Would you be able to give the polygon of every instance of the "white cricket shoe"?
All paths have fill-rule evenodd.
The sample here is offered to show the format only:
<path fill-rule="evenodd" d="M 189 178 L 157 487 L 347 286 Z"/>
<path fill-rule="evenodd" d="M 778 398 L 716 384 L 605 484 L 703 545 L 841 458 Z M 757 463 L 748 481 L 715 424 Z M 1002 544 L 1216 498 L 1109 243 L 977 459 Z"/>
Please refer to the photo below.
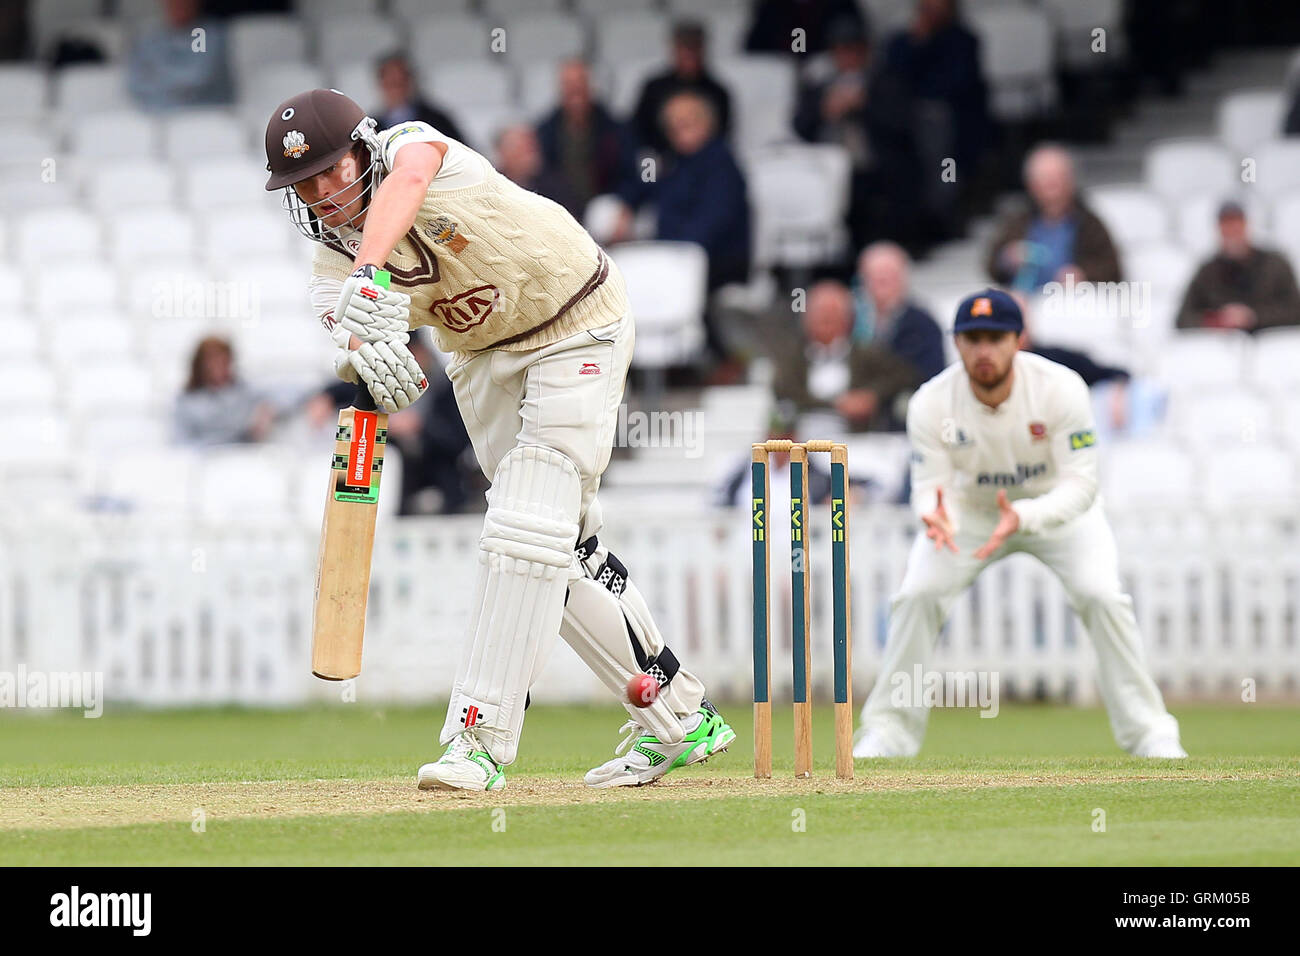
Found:
<path fill-rule="evenodd" d="M 853 759 L 867 759 L 909 757 L 915 756 L 915 753 L 909 753 L 894 746 L 881 734 L 874 730 L 863 730 L 860 734 L 853 747 L 852 754 Z"/>
<path fill-rule="evenodd" d="M 1146 758 L 1171 759 L 1183 759 L 1189 756 L 1182 747 L 1178 738 L 1167 736 L 1153 736 L 1144 739 L 1132 752 L 1134 756 Z"/>
<path fill-rule="evenodd" d="M 619 731 L 628 734 L 616 749 L 616 757 L 589 771 L 584 778 L 585 784 L 596 789 L 622 786 L 639 786 L 651 783 L 676 768 L 704 762 L 714 755 L 725 751 L 737 735 L 706 699 L 696 712 L 683 719 L 685 733 L 682 741 L 676 744 L 665 744 L 635 721 L 629 720 Z"/>
<path fill-rule="evenodd" d="M 497 763 L 482 746 L 473 732 L 468 730 L 461 733 L 450 743 L 442 757 L 438 761 L 421 765 L 418 774 L 418 786 L 420 790 L 441 789 L 483 791 L 504 789 L 506 785 L 503 765 Z"/>

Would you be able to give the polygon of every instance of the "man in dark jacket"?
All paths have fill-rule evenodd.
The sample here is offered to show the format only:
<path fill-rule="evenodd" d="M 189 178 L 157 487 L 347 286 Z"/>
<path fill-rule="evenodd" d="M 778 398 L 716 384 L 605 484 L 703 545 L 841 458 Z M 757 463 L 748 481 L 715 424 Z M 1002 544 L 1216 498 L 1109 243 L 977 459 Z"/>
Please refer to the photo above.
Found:
<path fill-rule="evenodd" d="M 1114 282 L 1122 280 L 1119 256 L 1103 222 L 1080 201 L 1076 191 L 1072 159 L 1063 147 L 1044 144 L 1031 152 L 1025 162 L 1024 178 L 1032 207 L 1005 217 L 988 252 L 986 267 L 993 281 L 1025 291 L 1037 291 L 1049 282 L 1062 281 L 1071 273 L 1076 282 Z"/>
<path fill-rule="evenodd" d="M 880 240 L 863 250 L 858 263 L 857 319 L 854 335 L 856 341 L 881 344 L 893 354 L 910 365 L 914 371 L 913 390 L 943 370 L 946 365 L 942 331 L 933 316 L 909 299 L 910 261 L 905 251 L 895 243 Z"/>
<path fill-rule="evenodd" d="M 547 167 L 565 180 L 578 210 L 585 211 L 586 205 L 595 196 L 612 193 L 626 196 L 629 189 L 634 188 L 636 168 L 635 142 L 628 129 L 613 118 L 606 108 L 593 98 L 587 65 L 579 60 L 568 60 L 560 66 L 560 104 L 538 127 L 537 133 Z"/>
<path fill-rule="evenodd" d="M 800 338 L 774 342 L 775 391 L 778 401 L 791 403 L 798 412 L 829 411 L 837 413 L 851 432 L 894 427 L 898 419 L 894 405 L 915 387 L 916 370 L 880 343 L 863 344 L 853 341 L 854 304 L 850 291 L 838 281 L 824 280 L 813 285 L 808 292 Z"/>
<path fill-rule="evenodd" d="M 1291 267 L 1281 254 L 1251 245 L 1244 210 L 1236 202 L 1226 202 L 1219 209 L 1220 250 L 1201 266 L 1189 285 L 1177 318 L 1177 328 L 1226 328 L 1254 332 L 1262 328 L 1300 324 L 1300 293 Z"/>
<path fill-rule="evenodd" d="M 708 70 L 705 62 L 706 40 L 703 25 L 693 21 L 681 21 L 674 25 L 672 37 L 672 67 L 667 71 L 649 79 L 642 89 L 634 114 L 634 123 L 641 143 L 660 153 L 667 151 L 670 146 L 661 126 L 662 107 L 675 93 L 686 91 L 695 92 L 709 101 L 712 106 L 720 134 L 727 136 L 730 126 L 730 93 Z"/>
<path fill-rule="evenodd" d="M 651 194 L 657 205 L 657 239 L 696 242 L 705 248 L 709 257 L 709 289 L 731 282 L 747 281 L 750 262 L 750 220 L 744 177 L 728 146 L 716 130 L 716 121 L 709 102 L 696 93 L 682 92 L 672 97 L 664 106 L 664 125 L 672 151 L 671 162 Z"/>
<path fill-rule="evenodd" d="M 377 69 L 379 85 L 383 98 L 383 107 L 375 116 L 380 129 L 386 129 L 415 120 L 427 123 L 453 139 L 466 143 L 464 135 L 450 115 L 426 99 L 420 94 L 408 61 L 403 54 L 392 54 L 380 60 Z"/>

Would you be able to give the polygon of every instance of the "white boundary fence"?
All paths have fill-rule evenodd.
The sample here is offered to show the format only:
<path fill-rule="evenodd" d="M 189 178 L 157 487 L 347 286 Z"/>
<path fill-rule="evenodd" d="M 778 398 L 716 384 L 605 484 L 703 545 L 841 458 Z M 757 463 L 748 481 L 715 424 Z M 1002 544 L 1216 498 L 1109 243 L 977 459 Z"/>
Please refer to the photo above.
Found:
<path fill-rule="evenodd" d="M 225 702 L 280 706 L 339 697 L 339 689 L 309 676 L 309 633 L 317 528 L 302 526 L 165 526 L 130 517 L 98 517 L 39 524 L 0 518 L 0 670 L 102 671 L 106 701 L 179 706 Z M 1114 514 L 1125 582 L 1134 596 L 1151 668 L 1168 696 L 1239 696 L 1242 680 L 1254 679 L 1259 698 L 1300 698 L 1300 562 L 1294 516 L 1170 514 Z M 731 510 L 627 512 L 624 508 L 603 534 L 646 595 L 671 646 L 719 699 L 746 699 L 751 691 L 751 617 L 749 513 Z M 355 687 L 358 700 L 420 702 L 447 697 L 472 598 L 480 518 L 394 519 L 380 525 L 363 675 Z M 1093 651 L 1055 579 L 1031 557 L 1014 555 L 990 569 L 958 603 L 930 665 L 938 671 L 999 671 L 1002 690 L 1085 703 L 1096 702 Z M 889 596 L 901 579 L 914 526 L 906 509 L 872 507 L 850 517 L 855 700 L 860 703 L 876 673 L 885 634 Z M 820 695 L 830 690 L 830 574 L 824 509 L 814 509 L 811 557 L 814 593 L 814 681 Z M 772 542 L 773 683 L 777 702 L 790 699 L 788 549 L 776 533 Z M 604 690 L 559 640 L 533 698 L 538 702 L 603 700 Z"/>

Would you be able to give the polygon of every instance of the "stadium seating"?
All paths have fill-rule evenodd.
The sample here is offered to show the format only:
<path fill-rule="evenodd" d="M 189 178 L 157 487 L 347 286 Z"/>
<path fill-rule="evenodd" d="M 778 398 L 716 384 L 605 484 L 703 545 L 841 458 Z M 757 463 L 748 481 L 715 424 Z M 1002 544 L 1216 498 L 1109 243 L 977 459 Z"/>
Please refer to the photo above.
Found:
<path fill-rule="evenodd" d="M 637 242 L 620 245 L 610 251 L 626 282 L 631 309 L 637 318 L 637 346 L 632 361 L 633 367 L 658 371 L 694 361 L 699 354 L 704 342 L 703 319 L 708 258 L 701 247 L 689 243 Z"/>

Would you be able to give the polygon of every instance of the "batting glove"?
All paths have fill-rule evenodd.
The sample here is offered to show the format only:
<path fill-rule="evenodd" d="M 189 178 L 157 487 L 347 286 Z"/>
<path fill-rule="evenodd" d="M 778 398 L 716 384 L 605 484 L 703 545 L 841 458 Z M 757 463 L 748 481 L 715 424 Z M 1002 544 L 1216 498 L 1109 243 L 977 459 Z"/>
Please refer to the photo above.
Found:
<path fill-rule="evenodd" d="M 333 314 L 338 325 L 362 341 L 369 343 L 398 340 L 404 345 L 409 339 L 410 295 L 374 284 L 373 275 L 378 270 L 373 266 L 363 266 L 355 271 L 342 285 L 339 299 Z"/>
<path fill-rule="evenodd" d="M 359 348 L 348 353 L 348 361 L 355 373 L 366 386 L 378 406 L 391 414 L 415 402 L 428 388 L 428 380 L 404 341 L 391 341 L 363 342 Z M 336 360 L 336 372 L 340 368 Z"/>

